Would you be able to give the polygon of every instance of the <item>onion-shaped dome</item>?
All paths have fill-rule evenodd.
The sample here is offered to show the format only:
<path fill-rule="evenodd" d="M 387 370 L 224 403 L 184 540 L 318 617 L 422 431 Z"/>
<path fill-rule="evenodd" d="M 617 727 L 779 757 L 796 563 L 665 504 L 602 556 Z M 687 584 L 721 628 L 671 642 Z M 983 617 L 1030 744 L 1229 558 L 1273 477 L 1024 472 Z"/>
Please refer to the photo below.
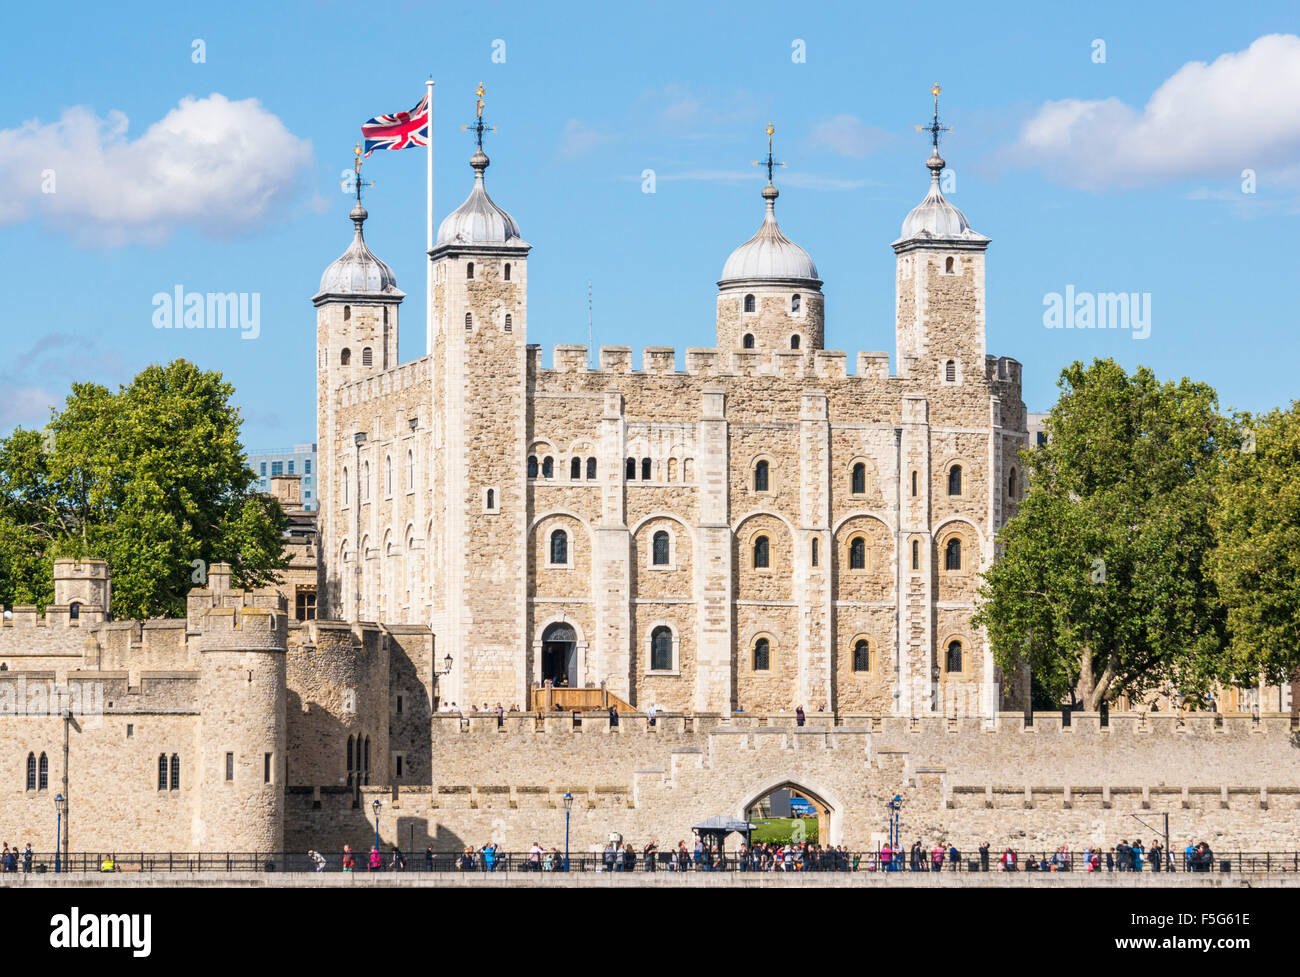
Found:
<path fill-rule="evenodd" d="M 518 225 L 510 215 L 492 201 L 485 188 L 484 173 L 491 160 L 479 148 L 469 161 L 475 172 L 475 184 L 468 197 L 460 207 L 450 213 L 440 224 L 436 241 L 436 245 L 523 245 Z"/>
<path fill-rule="evenodd" d="M 401 296 L 392 269 L 369 249 L 364 240 L 363 225 L 369 213 L 358 202 L 349 215 L 355 226 L 354 238 L 347 250 L 326 269 L 321 280 L 320 295 L 339 294 L 343 295 L 376 294 L 391 296 Z"/>
<path fill-rule="evenodd" d="M 731 253 L 725 264 L 718 284 L 758 280 L 796 281 L 820 286 L 817 269 L 809 254 L 783 234 L 775 218 L 774 204 L 779 192 L 770 181 L 763 189 L 762 194 L 766 202 L 766 214 L 760 227 L 754 236 Z"/>
<path fill-rule="evenodd" d="M 908 214 L 903 223 L 900 238 L 895 244 L 917 239 L 954 240 L 987 243 L 990 239 L 974 231 L 962 212 L 946 200 L 940 189 L 940 174 L 946 162 L 935 152 L 927 161 L 926 165 L 931 171 L 931 186 L 925 198 Z"/>

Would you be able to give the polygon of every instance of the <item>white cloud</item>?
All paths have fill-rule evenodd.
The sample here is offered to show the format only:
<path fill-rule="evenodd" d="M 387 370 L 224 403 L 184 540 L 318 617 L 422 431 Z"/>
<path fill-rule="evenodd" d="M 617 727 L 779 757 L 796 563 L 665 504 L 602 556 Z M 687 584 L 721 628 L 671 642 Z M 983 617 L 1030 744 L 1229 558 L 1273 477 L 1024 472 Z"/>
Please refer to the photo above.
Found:
<path fill-rule="evenodd" d="M 208 234 L 229 234 L 260 224 L 284 204 L 312 156 L 311 142 L 292 135 L 278 117 L 264 109 L 256 98 L 234 101 L 215 93 L 205 98 L 187 97 L 135 139 L 128 138 L 128 117 L 115 109 L 102 119 L 83 106 L 67 108 L 57 122 L 28 121 L 13 129 L 0 130 L 0 224 L 13 224 L 38 214 L 86 244 L 116 245 L 134 241 L 161 244 L 181 225 L 195 226 Z M 54 193 L 48 192 L 52 172 Z"/>
<path fill-rule="evenodd" d="M 591 128 L 577 119 L 571 118 L 566 122 L 561 139 L 558 155 L 560 159 L 569 161 L 583 158 L 598 145 L 613 140 L 613 136 Z"/>
<path fill-rule="evenodd" d="M 1253 169 L 1278 181 L 1296 182 L 1300 175 L 1295 159 L 1300 152 L 1300 36 L 1274 34 L 1258 38 L 1245 50 L 1222 55 L 1211 63 L 1189 62 L 1163 82 L 1140 111 L 1117 99 L 1091 100 L 1067 99 L 1045 103 L 1024 126 L 1013 152 L 1018 161 L 1041 166 L 1070 185 L 1093 189 L 1134 186 L 1162 180 L 1195 178 L 1238 179 L 1242 170 Z"/>
<path fill-rule="evenodd" d="M 865 157 L 886 142 L 890 136 L 887 131 L 867 124 L 859 117 L 849 114 L 840 114 L 819 123 L 813 128 L 809 138 L 810 147 L 816 149 L 824 148 L 839 155 L 854 158 Z"/>

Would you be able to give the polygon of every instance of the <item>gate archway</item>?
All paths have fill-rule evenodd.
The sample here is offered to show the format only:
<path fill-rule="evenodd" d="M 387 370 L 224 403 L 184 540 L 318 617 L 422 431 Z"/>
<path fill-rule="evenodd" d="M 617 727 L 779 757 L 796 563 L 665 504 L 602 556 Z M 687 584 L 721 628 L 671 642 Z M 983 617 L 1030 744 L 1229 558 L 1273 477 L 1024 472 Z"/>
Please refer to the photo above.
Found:
<path fill-rule="evenodd" d="M 819 843 L 823 845 L 840 845 L 843 833 L 843 819 L 844 803 L 831 791 L 819 786 L 811 786 L 794 772 L 771 776 L 751 785 L 744 793 L 740 802 L 732 812 L 737 818 L 744 819 L 759 802 L 776 791 L 788 790 L 808 800 L 818 812 Z"/>

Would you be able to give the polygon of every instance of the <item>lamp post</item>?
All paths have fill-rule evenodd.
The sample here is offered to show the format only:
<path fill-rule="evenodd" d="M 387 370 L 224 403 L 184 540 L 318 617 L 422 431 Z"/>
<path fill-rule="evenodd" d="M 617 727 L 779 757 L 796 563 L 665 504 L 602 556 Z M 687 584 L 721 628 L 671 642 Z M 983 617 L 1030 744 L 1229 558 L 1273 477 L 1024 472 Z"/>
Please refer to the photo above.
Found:
<path fill-rule="evenodd" d="M 896 856 L 900 837 L 899 818 L 903 801 L 900 795 L 895 795 L 886 805 L 889 812 L 889 822 L 891 857 L 891 870 L 897 870 L 898 862 Z"/>
<path fill-rule="evenodd" d="M 564 803 L 566 815 L 566 835 L 565 850 L 564 871 L 569 872 L 569 852 L 570 830 L 570 814 L 573 802 L 573 794 L 566 792 L 564 799 Z"/>
<path fill-rule="evenodd" d="M 378 850 L 380 845 L 379 826 L 379 815 L 381 806 L 379 800 L 376 799 L 372 804 L 372 808 L 375 819 L 375 849 Z"/>
<path fill-rule="evenodd" d="M 56 811 L 56 835 L 55 872 L 60 874 L 62 865 L 60 855 L 62 848 L 62 820 L 67 804 L 64 794 L 60 793 L 54 797 L 54 804 Z"/>
<path fill-rule="evenodd" d="M 434 694 L 436 699 L 440 699 L 437 687 L 437 678 L 450 674 L 454 661 L 452 655 L 448 652 L 443 661 L 443 670 L 439 671 L 435 665 L 433 673 L 434 685 Z"/>

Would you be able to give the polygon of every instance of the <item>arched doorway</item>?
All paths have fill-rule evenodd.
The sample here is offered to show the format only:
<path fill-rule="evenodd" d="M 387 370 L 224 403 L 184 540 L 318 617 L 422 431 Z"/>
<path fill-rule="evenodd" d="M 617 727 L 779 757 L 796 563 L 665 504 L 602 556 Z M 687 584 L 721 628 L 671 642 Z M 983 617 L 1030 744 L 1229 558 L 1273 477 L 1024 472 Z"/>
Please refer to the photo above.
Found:
<path fill-rule="evenodd" d="M 576 687 L 578 683 L 577 670 L 577 635 L 573 626 L 565 622 L 556 622 L 547 627 L 543 633 L 541 655 L 541 677 L 543 684 L 549 679 L 554 686 Z"/>
<path fill-rule="evenodd" d="M 823 790 L 813 791 L 793 777 L 775 776 L 753 787 L 744 795 L 746 799 L 735 813 L 761 827 L 753 833 L 755 843 L 770 841 L 777 843 L 816 843 L 823 846 L 840 844 L 843 830 L 843 805 Z"/>

